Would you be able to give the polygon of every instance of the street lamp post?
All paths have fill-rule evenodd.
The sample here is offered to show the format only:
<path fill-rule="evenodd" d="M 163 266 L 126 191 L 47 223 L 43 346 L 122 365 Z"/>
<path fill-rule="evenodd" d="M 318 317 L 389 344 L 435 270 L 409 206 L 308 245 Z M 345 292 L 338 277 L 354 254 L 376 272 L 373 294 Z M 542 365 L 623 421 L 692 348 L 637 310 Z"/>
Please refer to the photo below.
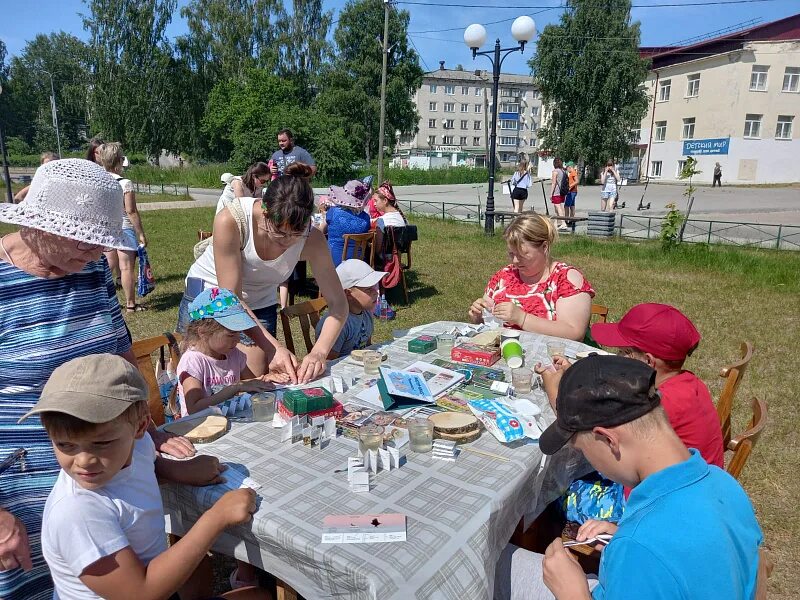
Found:
<path fill-rule="evenodd" d="M 520 16 L 513 23 L 511 29 L 512 35 L 519 45 L 511 48 L 501 48 L 500 41 L 498 37 L 493 51 L 479 51 L 480 47 L 485 43 L 487 35 L 485 28 L 479 24 L 472 24 L 464 31 L 464 40 L 466 44 L 472 51 L 473 59 L 478 55 L 488 57 L 493 66 L 492 107 L 489 161 L 489 186 L 486 204 L 485 219 L 485 234 L 494 235 L 495 208 L 494 203 L 494 188 L 496 165 L 496 138 L 499 82 L 502 64 L 507 56 L 517 51 L 523 52 L 525 46 L 534 36 L 536 32 L 534 20 L 527 16 Z"/>
<path fill-rule="evenodd" d="M 383 180 L 384 139 L 385 133 L 386 93 L 388 51 L 389 12 L 390 8 L 389 0 L 384 0 L 384 27 L 382 45 L 382 73 L 381 88 L 380 111 L 379 137 L 378 160 L 378 186 Z"/>
<path fill-rule="evenodd" d="M 2 129 L 2 125 L 0 125 L 0 156 L 2 157 L 3 165 L 3 173 L 6 189 L 7 203 L 13 203 L 13 196 L 11 186 L 11 182 L 8 163 L 8 159 L 5 141 L 4 133 Z M 2 87 L 0 84 L 0 96 L 2 93 Z"/>
<path fill-rule="evenodd" d="M 56 103 L 54 88 L 53 77 L 49 71 L 39 68 L 40 71 L 48 75 L 50 82 L 51 94 L 50 98 L 52 119 L 56 134 L 58 151 L 58 157 L 61 158 L 61 145 Z"/>

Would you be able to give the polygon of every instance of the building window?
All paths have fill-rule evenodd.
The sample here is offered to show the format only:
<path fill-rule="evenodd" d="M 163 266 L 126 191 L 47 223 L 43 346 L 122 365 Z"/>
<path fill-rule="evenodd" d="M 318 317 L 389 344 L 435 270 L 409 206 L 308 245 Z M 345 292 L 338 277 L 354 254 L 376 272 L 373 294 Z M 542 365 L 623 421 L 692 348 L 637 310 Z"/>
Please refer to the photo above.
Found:
<path fill-rule="evenodd" d="M 500 129 L 509 130 L 518 130 L 519 123 L 515 120 L 500 120 Z"/>
<path fill-rule="evenodd" d="M 429 119 L 428 122 L 428 127 L 432 129 L 435 128 L 436 128 L 436 119 Z"/>
<path fill-rule="evenodd" d="M 532 90 L 532 99 L 534 100 L 538 100 L 540 97 L 540 91 L 538 90 Z"/>
<path fill-rule="evenodd" d="M 469 93 L 469 87 L 467 86 L 462 86 L 461 90 L 461 94 L 464 95 L 468 95 Z"/>
<path fill-rule="evenodd" d="M 436 145 L 436 139 L 435 135 L 429 135 L 427 139 L 429 148 L 430 147 L 432 147 Z"/>
<path fill-rule="evenodd" d="M 475 89 L 475 96 L 480 96 L 481 94 L 481 88 L 477 87 Z"/>
<path fill-rule="evenodd" d="M 467 139 L 469 139 L 465 136 L 461 136 L 460 139 L 460 144 L 462 147 L 467 145 Z"/>
<path fill-rule="evenodd" d="M 665 141 L 666 135 L 667 125 L 667 121 L 660 121 L 656 122 L 655 121 L 654 141 L 659 142 Z"/>
<path fill-rule="evenodd" d="M 658 102 L 665 102 L 669 101 L 670 97 L 671 87 L 671 81 L 670 79 L 659 82 Z"/>
<path fill-rule="evenodd" d="M 684 118 L 683 121 L 682 139 L 693 139 L 695 134 L 695 118 Z"/>
<path fill-rule="evenodd" d="M 482 123 L 480 120 L 476 120 L 472 123 L 474 123 L 474 130 L 481 130 L 482 128 Z"/>
<path fill-rule="evenodd" d="M 445 145 L 453 145 L 454 143 L 454 136 L 449 135 L 446 135 L 442 136 L 442 143 Z"/>
<path fill-rule="evenodd" d="M 445 94 L 448 95 L 455 95 L 455 86 L 453 85 L 446 85 L 445 88 Z"/>
<path fill-rule="evenodd" d="M 469 110 L 469 105 L 464 103 L 462 103 L 461 106 L 461 112 L 463 113 L 467 113 Z"/>
<path fill-rule="evenodd" d="M 699 97 L 700 79 L 700 74 L 694 74 L 687 77 L 687 88 L 686 97 Z"/>
<path fill-rule="evenodd" d="M 480 146 L 480 144 L 481 138 L 476 136 L 477 137 L 473 137 L 473 146 Z"/>
<path fill-rule="evenodd" d="M 662 170 L 662 161 L 651 161 L 651 169 L 650 176 L 656 178 L 660 178 Z"/>
<path fill-rule="evenodd" d="M 429 111 L 432 112 L 438 111 L 437 110 L 437 102 L 429 102 Z"/>
<path fill-rule="evenodd" d="M 641 126 L 631 130 L 630 137 L 630 143 L 635 144 L 636 144 L 640 143 L 641 137 Z"/>
<path fill-rule="evenodd" d="M 505 97 L 514 98 L 518 97 L 520 94 L 520 90 L 516 88 L 503 88 L 501 91 L 501 97 Z"/>
<path fill-rule="evenodd" d="M 454 112 L 454 108 L 455 104 L 453 103 L 444 103 L 444 112 Z"/>
<path fill-rule="evenodd" d="M 437 85 L 435 84 L 430 84 L 429 87 L 429 91 L 432 95 L 433 94 L 437 92 Z"/>
<path fill-rule="evenodd" d="M 535 106 L 531 108 L 531 113 L 533 117 L 537 117 L 538 116 L 540 111 L 540 107 L 539 106 Z"/>
<path fill-rule="evenodd" d="M 466 120 L 461 120 L 460 123 L 460 128 L 463 130 L 468 129 L 468 121 Z"/>
<path fill-rule="evenodd" d="M 680 176 L 684 169 L 686 164 L 686 160 L 678 160 L 677 163 L 676 178 L 680 177 Z"/>
<path fill-rule="evenodd" d="M 760 138 L 760 134 L 761 120 L 763 115 L 759 114 L 747 114 L 745 122 L 744 133 L 744 138 Z"/>
<path fill-rule="evenodd" d="M 480 104 L 476 104 L 474 105 L 475 111 L 475 113 L 481 113 L 482 111 L 482 105 Z"/>
<path fill-rule="evenodd" d="M 519 103 L 500 103 L 500 112 L 513 113 L 519 113 Z"/>
<path fill-rule="evenodd" d="M 499 136 L 499 144 L 503 146 L 516 146 L 518 138 L 514 136 Z"/>
<path fill-rule="evenodd" d="M 779 115 L 777 120 L 776 133 L 775 135 L 776 139 L 785 140 L 792 140 L 792 130 L 793 116 L 785 115 Z"/>
<path fill-rule="evenodd" d="M 453 129 L 454 127 L 454 120 L 452 119 L 448 119 L 445 121 L 444 128 L 447 129 Z"/>
<path fill-rule="evenodd" d="M 751 72 L 750 91 L 767 91 L 767 82 L 768 66 L 764 66 L 754 65 Z"/>
<path fill-rule="evenodd" d="M 783 92 L 796 92 L 800 91 L 800 67 L 787 67 L 785 70 L 782 89 Z"/>

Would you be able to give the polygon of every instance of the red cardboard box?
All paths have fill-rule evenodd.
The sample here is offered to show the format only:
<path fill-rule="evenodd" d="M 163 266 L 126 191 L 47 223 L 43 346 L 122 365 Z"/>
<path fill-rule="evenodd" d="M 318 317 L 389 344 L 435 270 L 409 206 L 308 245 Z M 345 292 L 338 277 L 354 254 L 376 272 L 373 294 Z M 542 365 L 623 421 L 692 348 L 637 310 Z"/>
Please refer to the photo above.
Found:
<path fill-rule="evenodd" d="M 483 366 L 491 366 L 500 359 L 500 349 L 495 347 L 475 345 L 477 344 L 464 343 L 452 348 L 451 353 L 451 360 L 457 362 L 473 364 Z"/>
<path fill-rule="evenodd" d="M 316 417 L 322 416 L 327 417 L 334 417 L 339 418 L 343 413 L 343 407 L 341 403 L 334 399 L 333 404 L 330 408 L 303 414 L 302 416 L 306 416 L 310 419 Z M 281 401 L 277 405 L 279 414 L 284 418 L 288 420 L 295 416 Z"/>

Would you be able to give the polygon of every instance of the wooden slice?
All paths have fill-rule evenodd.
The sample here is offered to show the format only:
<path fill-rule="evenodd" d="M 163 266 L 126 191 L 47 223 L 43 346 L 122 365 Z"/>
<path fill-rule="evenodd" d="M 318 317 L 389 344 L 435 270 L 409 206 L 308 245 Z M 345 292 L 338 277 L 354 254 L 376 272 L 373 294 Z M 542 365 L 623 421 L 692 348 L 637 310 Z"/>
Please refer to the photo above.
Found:
<path fill-rule="evenodd" d="M 480 428 L 466 433 L 452 434 L 442 432 L 435 430 L 433 437 L 454 441 L 458 444 L 463 443 L 468 443 L 474 441 L 480 437 L 481 433 Z"/>
<path fill-rule="evenodd" d="M 430 416 L 428 419 L 434 423 L 434 432 L 452 435 L 470 433 L 480 430 L 480 423 L 474 415 L 460 412 L 441 412 Z"/>
<path fill-rule="evenodd" d="M 469 339 L 469 343 L 485 346 L 499 346 L 500 342 L 501 334 L 499 331 L 486 331 L 476 335 Z"/>
<path fill-rule="evenodd" d="M 228 426 L 228 421 L 226 417 L 218 415 L 204 415 L 194 419 L 188 419 L 166 425 L 164 430 L 177 435 L 183 436 L 195 443 L 205 443 L 213 441 L 217 439 L 226 433 Z"/>

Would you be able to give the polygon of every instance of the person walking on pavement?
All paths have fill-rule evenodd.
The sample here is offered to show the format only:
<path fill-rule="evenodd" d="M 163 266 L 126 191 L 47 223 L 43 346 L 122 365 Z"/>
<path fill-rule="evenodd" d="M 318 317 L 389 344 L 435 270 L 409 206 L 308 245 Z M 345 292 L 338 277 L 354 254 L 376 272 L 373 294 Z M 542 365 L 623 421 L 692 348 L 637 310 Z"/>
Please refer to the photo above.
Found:
<path fill-rule="evenodd" d="M 575 217 L 575 203 L 578 191 L 578 181 L 579 177 L 573 161 L 568 161 L 566 165 L 568 177 L 569 189 L 564 205 L 566 217 Z"/>
<path fill-rule="evenodd" d="M 721 183 L 722 171 L 720 163 L 716 161 L 715 166 L 713 173 L 713 177 L 712 188 L 718 185 L 721 188 Z"/>
<path fill-rule="evenodd" d="M 316 163 L 308 151 L 301 147 L 294 145 L 294 140 L 292 131 L 288 129 L 283 129 L 278 132 L 277 139 L 280 149 L 274 152 L 270 160 L 270 170 L 274 179 L 284 174 L 286 167 L 291 164 L 297 162 L 303 163 L 310 166 L 312 170 L 312 177 L 316 174 L 317 170 Z"/>
<path fill-rule="evenodd" d="M 601 210 L 610 212 L 615 209 L 618 192 L 618 186 L 621 181 L 619 173 L 615 167 L 613 160 L 609 159 L 606 164 L 601 176 Z"/>

